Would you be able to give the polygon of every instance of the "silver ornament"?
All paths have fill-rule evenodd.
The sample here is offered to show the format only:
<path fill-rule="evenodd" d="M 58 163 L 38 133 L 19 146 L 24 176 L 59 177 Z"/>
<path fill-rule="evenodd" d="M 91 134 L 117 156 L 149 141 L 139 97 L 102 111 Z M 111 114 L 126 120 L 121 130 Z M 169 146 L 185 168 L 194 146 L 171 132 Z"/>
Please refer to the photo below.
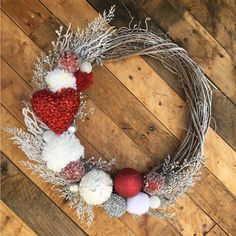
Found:
<path fill-rule="evenodd" d="M 122 197 L 116 194 L 111 194 L 110 198 L 104 203 L 104 208 L 106 212 L 107 212 L 109 216 L 114 217 L 119 217 L 123 215 L 125 213 L 126 209 L 126 204 L 127 206 L 126 200 Z"/>
<path fill-rule="evenodd" d="M 69 186 L 69 188 L 70 192 L 74 193 L 78 193 L 79 191 L 79 184 L 77 183 L 71 183 Z"/>

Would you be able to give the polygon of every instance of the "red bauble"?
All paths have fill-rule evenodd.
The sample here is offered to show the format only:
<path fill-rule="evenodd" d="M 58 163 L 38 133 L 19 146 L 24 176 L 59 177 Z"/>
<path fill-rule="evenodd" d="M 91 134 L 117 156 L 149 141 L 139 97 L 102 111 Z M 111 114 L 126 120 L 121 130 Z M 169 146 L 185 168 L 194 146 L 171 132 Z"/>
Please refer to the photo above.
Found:
<path fill-rule="evenodd" d="M 144 177 L 144 184 L 143 188 L 144 192 L 145 192 L 151 195 L 155 195 L 159 189 L 163 186 L 164 182 L 163 179 L 160 174 L 155 172 L 152 172 L 150 173 L 145 176 Z"/>
<path fill-rule="evenodd" d="M 70 53 L 65 53 L 65 54 L 61 56 L 58 60 L 58 67 L 61 69 L 63 69 L 73 73 L 74 72 L 78 69 L 78 59 L 74 54 Z"/>
<path fill-rule="evenodd" d="M 124 197 L 132 197 L 139 193 L 141 191 L 142 185 L 142 178 L 140 173 L 139 173 L 135 170 L 131 168 L 125 168 L 118 171 L 114 179 L 114 187 L 116 192 L 120 195 Z"/>
<path fill-rule="evenodd" d="M 67 180 L 70 182 L 78 182 L 82 177 L 85 173 L 85 169 L 83 163 L 80 161 L 72 161 L 64 168 L 63 169 L 61 173 L 65 178 Z"/>
<path fill-rule="evenodd" d="M 36 116 L 44 123 L 53 131 L 57 134 L 61 134 L 68 129 L 70 125 L 78 111 L 79 104 L 80 104 L 78 92 L 75 89 L 69 88 L 67 89 L 63 89 L 55 93 L 52 92 L 46 89 L 42 90 L 36 91 L 31 98 L 32 108 Z"/>
<path fill-rule="evenodd" d="M 74 75 L 76 79 L 77 88 L 79 92 L 83 91 L 87 89 L 92 85 L 93 81 L 93 75 L 92 71 L 91 73 L 82 72 L 79 70 L 75 72 Z"/>

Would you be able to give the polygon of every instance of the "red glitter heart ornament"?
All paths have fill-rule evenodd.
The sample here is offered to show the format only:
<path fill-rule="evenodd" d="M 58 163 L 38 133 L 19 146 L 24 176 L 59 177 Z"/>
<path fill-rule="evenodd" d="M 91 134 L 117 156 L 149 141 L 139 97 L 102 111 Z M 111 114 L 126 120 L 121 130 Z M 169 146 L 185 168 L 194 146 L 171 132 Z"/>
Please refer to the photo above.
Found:
<path fill-rule="evenodd" d="M 74 75 L 76 79 L 77 88 L 79 92 L 81 92 L 88 89 L 93 83 L 93 75 L 92 71 L 91 73 L 82 72 L 79 70 L 75 72 Z"/>
<path fill-rule="evenodd" d="M 78 109 L 80 102 L 78 93 L 75 89 L 69 88 L 67 89 L 63 89 L 55 93 L 54 93 L 47 89 L 36 91 L 31 98 L 32 108 L 36 116 L 44 123 L 53 131 L 57 134 L 61 134 L 68 129 L 78 111 Z"/>

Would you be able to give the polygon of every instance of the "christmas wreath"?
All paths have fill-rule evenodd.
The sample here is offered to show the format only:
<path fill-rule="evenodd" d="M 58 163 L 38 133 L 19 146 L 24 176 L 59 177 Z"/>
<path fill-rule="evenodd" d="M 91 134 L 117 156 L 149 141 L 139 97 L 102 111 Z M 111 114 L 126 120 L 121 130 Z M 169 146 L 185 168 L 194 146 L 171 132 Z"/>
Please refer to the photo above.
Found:
<path fill-rule="evenodd" d="M 16 128 L 8 128 L 7 131 L 13 134 L 12 138 L 30 159 L 21 163 L 48 182 L 68 200 L 71 207 L 75 208 L 80 219 L 86 219 L 89 224 L 94 219 L 93 206 L 103 207 L 110 217 L 119 217 L 126 212 L 136 215 L 148 214 L 163 217 L 170 217 L 162 210 L 173 204 L 178 197 L 189 189 L 198 178 L 200 169 L 203 163 L 203 152 L 204 142 L 211 116 L 211 109 L 212 93 L 208 81 L 200 67 L 190 59 L 185 50 L 173 43 L 167 38 L 161 37 L 149 31 L 147 25 L 144 29 L 137 25 L 117 29 L 108 25 L 114 16 L 114 6 L 107 13 L 105 12 L 88 25 L 85 30 L 78 29 L 74 34 L 69 28 L 63 35 L 63 26 L 57 32 L 57 40 L 53 44 L 52 50 L 47 53 L 42 52 L 35 67 L 34 78 L 37 88 L 32 95 L 30 103 L 25 103 L 23 114 L 28 133 Z M 75 135 L 77 120 L 82 120 L 94 110 L 87 108 L 82 93 L 91 86 L 93 82 L 92 65 L 102 65 L 104 62 L 128 57 L 134 55 L 147 55 L 161 61 L 163 65 L 173 73 L 177 75 L 185 94 L 188 111 L 188 123 L 185 136 L 177 151 L 172 157 L 168 156 L 161 165 L 156 166 L 148 173 L 141 173 L 131 168 L 126 168 L 119 170 L 111 176 L 110 169 L 115 160 L 109 162 L 102 159 L 84 158 L 84 148 L 80 141 Z"/>

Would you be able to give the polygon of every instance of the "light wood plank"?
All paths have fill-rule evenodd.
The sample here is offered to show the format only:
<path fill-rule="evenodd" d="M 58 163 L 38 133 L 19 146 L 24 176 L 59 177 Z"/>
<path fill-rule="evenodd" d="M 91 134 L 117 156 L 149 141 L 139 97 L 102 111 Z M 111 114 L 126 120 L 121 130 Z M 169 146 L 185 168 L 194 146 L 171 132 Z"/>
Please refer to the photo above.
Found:
<path fill-rule="evenodd" d="M 213 227 L 206 235 L 207 236 L 227 236 L 227 234 L 217 225 Z"/>
<path fill-rule="evenodd" d="M 36 236 L 37 234 L 20 218 L 1 200 L 0 204 L 1 212 L 1 231 L 0 231 L 2 236 Z"/>

